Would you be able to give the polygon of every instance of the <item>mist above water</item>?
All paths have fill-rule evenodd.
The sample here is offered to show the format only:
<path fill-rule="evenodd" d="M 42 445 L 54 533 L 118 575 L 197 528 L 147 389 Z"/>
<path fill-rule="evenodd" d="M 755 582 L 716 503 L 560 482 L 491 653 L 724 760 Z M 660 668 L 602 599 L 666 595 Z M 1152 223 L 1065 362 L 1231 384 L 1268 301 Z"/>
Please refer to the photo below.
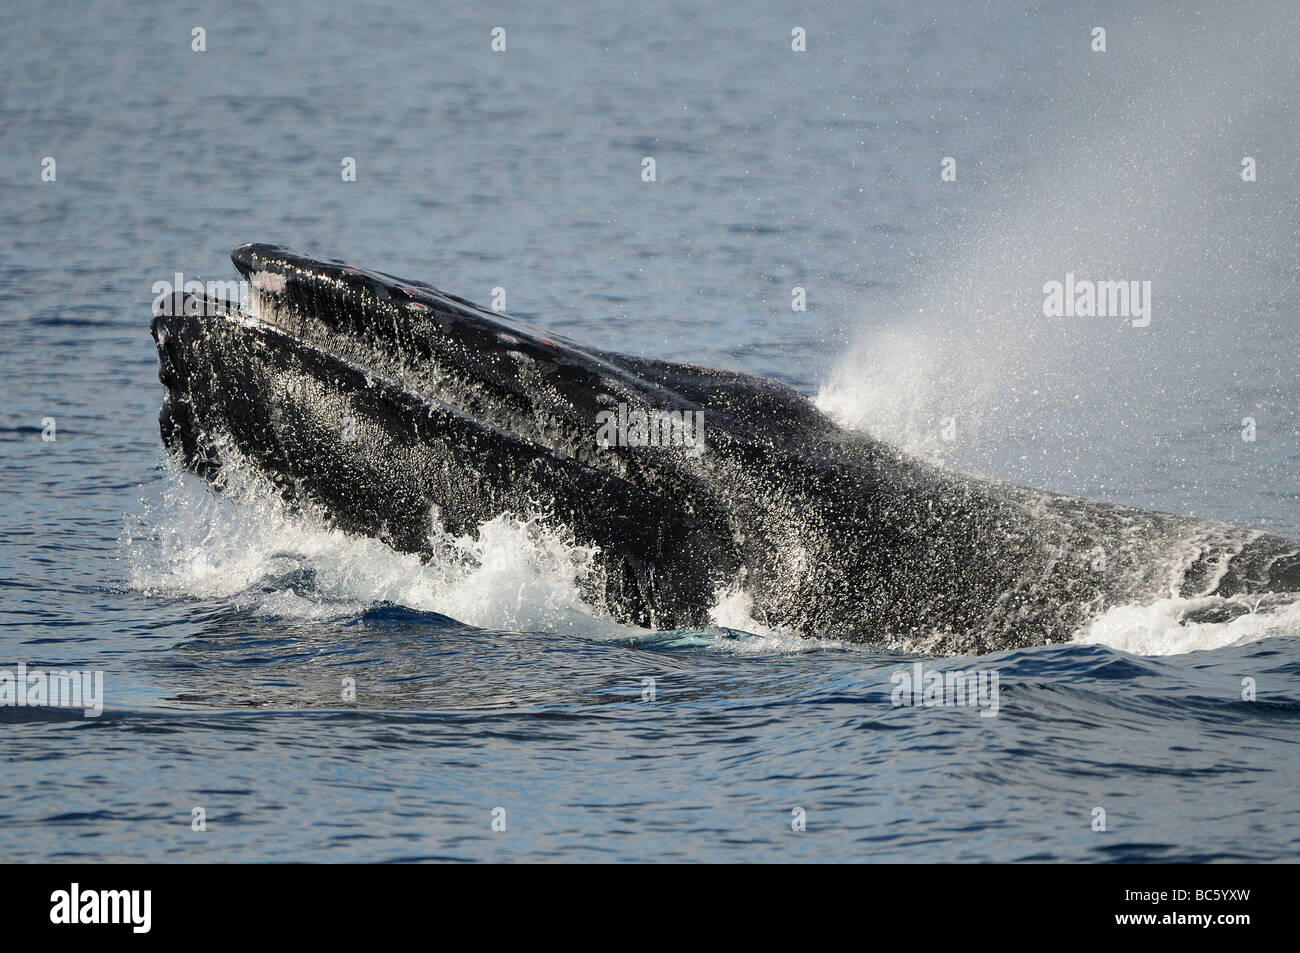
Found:
<path fill-rule="evenodd" d="M 850 350 L 827 377 L 816 402 L 836 419 L 917 453 L 980 472 L 1071 492 L 1181 509 L 1196 505 L 1194 481 L 1203 476 L 1213 483 L 1240 473 L 1240 420 L 1254 415 L 1274 434 L 1295 432 L 1295 351 L 1277 353 L 1275 340 L 1289 341 L 1299 298 L 1295 240 L 1297 179 L 1291 156 L 1300 128 L 1288 102 L 1298 74 L 1291 29 L 1262 34 L 1249 6 L 1222 13 L 1168 12 L 1107 19 L 1107 53 L 1094 53 L 1084 24 L 1062 62 L 1062 81 L 1035 127 L 1022 133 L 1016 158 L 967 155 L 953 142 L 957 181 L 940 182 L 938 156 L 934 164 L 935 203 L 952 196 L 952 212 L 918 252 L 917 268 L 894 297 L 867 301 Z M 1137 328 L 1125 317 L 1046 317 L 1043 312 L 1045 283 L 1067 277 L 1152 282 L 1151 324 Z M 1166 472 L 1120 473 L 1112 461 L 1149 450 L 1175 456 Z M 1266 22 L 1297 17 L 1296 9 L 1273 3 Z M 1256 161 L 1258 181 L 1244 183 L 1240 175 L 1246 155 Z"/>

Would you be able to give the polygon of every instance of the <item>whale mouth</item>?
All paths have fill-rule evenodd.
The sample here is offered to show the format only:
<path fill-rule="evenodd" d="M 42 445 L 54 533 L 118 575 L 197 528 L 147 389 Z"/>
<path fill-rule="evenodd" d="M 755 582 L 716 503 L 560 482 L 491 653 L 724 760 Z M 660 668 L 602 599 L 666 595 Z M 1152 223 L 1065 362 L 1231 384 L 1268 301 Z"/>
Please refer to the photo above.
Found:
<path fill-rule="evenodd" d="M 599 569 L 591 597 L 619 618 L 657 628 L 703 623 L 719 582 L 739 569 L 725 510 L 698 478 L 711 466 L 683 444 L 629 445 L 601 443 L 599 414 L 615 404 L 704 406 L 726 379 L 582 347 L 503 313 L 492 312 L 420 282 L 304 256 L 275 245 L 243 245 L 231 254 L 243 281 L 237 301 L 207 292 L 175 295 L 156 309 L 152 327 L 159 357 L 159 378 L 167 388 L 159 418 L 163 443 L 182 463 L 221 488 L 229 472 L 260 471 L 291 504 L 314 507 L 337 529 L 378 539 L 398 551 L 429 556 L 444 534 L 472 534 L 498 516 L 537 514 L 598 551 Z M 688 396 L 673 389 L 679 385 L 696 389 Z"/>
<path fill-rule="evenodd" d="M 276 327 L 295 334 L 300 322 L 294 320 L 290 310 L 281 306 L 278 295 L 283 292 L 287 284 L 285 276 L 267 272 L 255 272 L 248 281 L 247 292 L 239 303 L 239 311 L 244 316 Z"/>

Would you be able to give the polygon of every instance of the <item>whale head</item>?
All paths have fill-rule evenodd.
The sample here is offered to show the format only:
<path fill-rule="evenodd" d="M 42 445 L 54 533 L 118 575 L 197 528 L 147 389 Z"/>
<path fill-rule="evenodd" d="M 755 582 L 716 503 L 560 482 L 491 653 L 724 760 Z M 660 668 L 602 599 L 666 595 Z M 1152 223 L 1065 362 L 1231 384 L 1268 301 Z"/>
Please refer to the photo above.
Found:
<path fill-rule="evenodd" d="M 624 356 L 588 347 L 416 281 L 305 255 L 277 245 L 245 244 L 231 254 L 245 285 L 240 304 L 190 296 L 158 310 L 153 325 L 167 397 L 160 417 L 164 441 L 187 465 L 217 482 L 233 456 L 261 471 L 292 503 L 314 506 L 341 529 L 382 539 L 399 550 L 428 553 L 434 531 L 474 534 L 483 523 L 503 513 L 541 513 L 599 552 L 598 603 L 618 619 L 659 628 L 704 624 L 717 592 L 736 579 L 748 535 L 744 514 L 756 512 L 766 491 L 754 480 L 767 468 L 780 474 L 783 448 L 833 427 L 803 396 L 777 382 L 737 372 Z"/>

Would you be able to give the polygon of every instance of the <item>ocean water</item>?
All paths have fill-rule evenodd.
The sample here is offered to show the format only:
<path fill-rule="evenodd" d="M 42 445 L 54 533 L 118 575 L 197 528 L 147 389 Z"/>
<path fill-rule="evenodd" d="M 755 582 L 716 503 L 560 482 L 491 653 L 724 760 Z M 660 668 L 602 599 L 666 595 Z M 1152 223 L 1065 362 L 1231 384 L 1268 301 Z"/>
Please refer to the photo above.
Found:
<path fill-rule="evenodd" d="M 837 419 L 953 467 L 1073 494 L 1210 517 L 1300 538 L 1300 311 L 1297 10 L 1285 3 L 1238 4 L 1221 13 L 1186 4 L 839 4 L 812 14 L 773 4 L 401 5 L 224 4 L 220 11 L 149 3 L 120 6 L 10 3 L 0 18 L 0 669 L 101 670 L 104 713 L 1 706 L 0 860 L 1146 861 L 1295 860 L 1300 849 L 1296 736 L 1300 723 L 1300 607 L 1285 601 L 1217 622 L 1188 623 L 1182 599 L 1113 609 L 1066 643 L 974 658 L 929 658 L 766 630 L 749 618 L 743 594 L 720 598 L 709 630 L 657 633 L 615 625 L 578 600 L 574 580 L 591 554 L 524 516 L 496 520 L 428 565 L 281 509 L 252 484 L 220 498 L 164 459 L 155 420 L 162 393 L 148 327 L 155 281 L 234 278 L 228 250 L 245 241 L 270 241 L 420 279 L 480 302 L 504 287 L 509 311 L 599 347 L 767 373 L 805 391 Z M 1067 275 L 1152 281 L 1152 322 L 1043 316 L 1042 285 Z M 996 672 L 998 708 L 894 706 L 895 675 L 923 670 Z M 791 310 L 793 287 L 806 289 L 807 311 Z"/>

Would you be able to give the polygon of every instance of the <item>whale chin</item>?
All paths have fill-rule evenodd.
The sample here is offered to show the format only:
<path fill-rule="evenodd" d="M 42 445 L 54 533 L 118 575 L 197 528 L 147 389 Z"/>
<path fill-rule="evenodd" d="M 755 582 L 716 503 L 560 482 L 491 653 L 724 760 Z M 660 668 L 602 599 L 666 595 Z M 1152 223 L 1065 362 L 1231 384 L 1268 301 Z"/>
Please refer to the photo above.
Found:
<path fill-rule="evenodd" d="M 842 430 L 787 385 L 745 373 L 629 356 L 591 348 L 419 282 L 262 244 L 248 244 L 231 253 L 242 283 L 238 300 L 187 289 L 159 297 L 152 324 L 165 396 L 159 420 L 164 444 L 181 462 L 219 486 L 232 460 L 255 469 L 291 505 L 313 508 L 337 528 L 427 556 L 440 533 L 470 534 L 506 513 L 548 521 L 595 552 L 595 571 L 583 578 L 584 598 L 615 620 L 651 628 L 703 628 L 722 593 L 743 589 L 757 623 L 802 634 L 954 653 L 1065 641 L 1109 607 L 1187 594 L 1227 599 L 1300 590 L 1300 544 L 1222 524 L 1082 500 L 967 476 L 917 461 L 863 434 Z"/>

